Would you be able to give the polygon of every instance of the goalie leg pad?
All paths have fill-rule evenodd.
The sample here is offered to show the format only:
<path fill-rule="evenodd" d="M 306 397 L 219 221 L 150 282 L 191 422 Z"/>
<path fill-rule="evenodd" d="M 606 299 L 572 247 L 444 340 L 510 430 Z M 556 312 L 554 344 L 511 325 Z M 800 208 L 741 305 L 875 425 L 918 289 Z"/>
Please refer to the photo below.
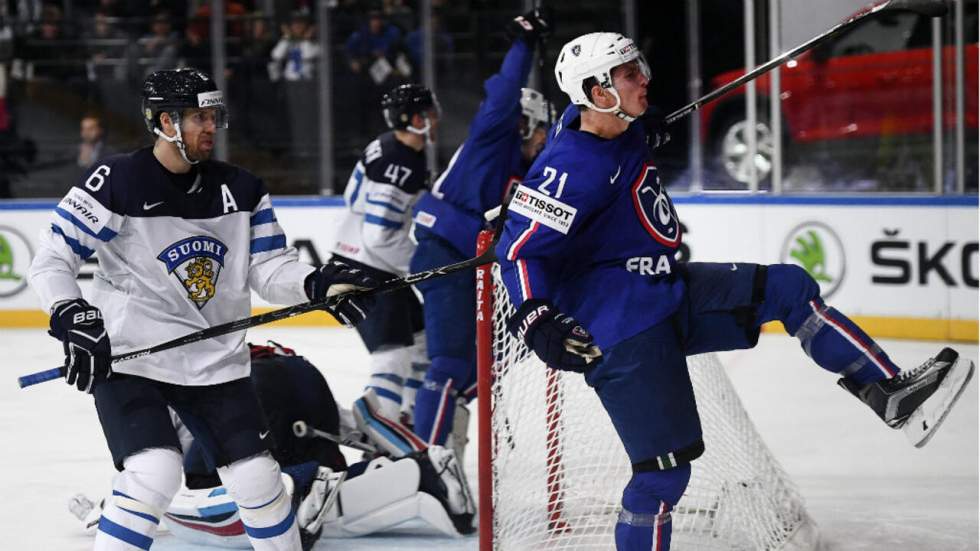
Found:
<path fill-rule="evenodd" d="M 780 319 L 790 334 L 798 338 L 804 351 L 822 368 L 852 380 L 860 385 L 892 377 L 900 370 L 873 340 L 846 316 L 836 310 L 825 305 L 819 294 L 819 285 L 807 272 L 798 266 L 786 264 L 776 264 L 768 267 L 765 289 L 765 298 L 759 310 L 759 324 Z"/>
<path fill-rule="evenodd" d="M 420 471 L 415 461 L 408 459 L 394 461 L 380 456 L 366 464 L 357 464 L 351 467 L 349 477 L 341 486 L 337 506 L 339 517 L 329 518 L 323 525 L 323 535 L 329 537 L 355 537 L 387 529 L 417 517 L 419 509 L 416 497 L 420 481 Z"/>
<path fill-rule="evenodd" d="M 618 551 L 647 551 L 654 549 L 666 551 L 670 549 L 671 531 L 671 511 L 680 499 L 690 479 L 691 471 L 690 465 L 663 471 L 635 473 L 623 493 L 622 509 L 614 532 Z"/>
<path fill-rule="evenodd" d="M 106 499 L 99 522 L 94 549 L 98 551 L 138 548 L 149 549 L 163 512 L 180 487 L 181 479 L 181 456 L 173 449 L 153 448 L 129 456 L 123 462 L 124 469 L 114 477 L 112 496 Z"/>
<path fill-rule="evenodd" d="M 362 397 L 355 401 L 352 407 L 353 416 L 358 430 L 367 435 L 376 446 L 394 457 L 401 457 L 407 454 L 425 449 L 426 443 L 408 427 L 402 424 L 399 420 L 387 417 L 380 410 L 379 400 L 372 389 L 368 389 Z"/>
<path fill-rule="evenodd" d="M 217 470 L 229 494 L 238 506 L 241 519 L 252 546 L 258 551 L 275 551 L 300 549 L 301 543 L 290 496 L 282 480 L 279 466 L 268 452 L 236 461 Z"/>

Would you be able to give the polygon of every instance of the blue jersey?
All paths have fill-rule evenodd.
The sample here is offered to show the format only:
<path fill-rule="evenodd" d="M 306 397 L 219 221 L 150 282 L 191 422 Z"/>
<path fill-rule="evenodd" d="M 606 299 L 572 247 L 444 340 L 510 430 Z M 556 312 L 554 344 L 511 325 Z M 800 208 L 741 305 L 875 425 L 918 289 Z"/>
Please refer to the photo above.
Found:
<path fill-rule="evenodd" d="M 448 167 L 433 185 L 430 195 L 423 196 L 414 209 L 416 224 L 427 228 L 447 241 L 466 256 L 475 256 L 476 236 L 484 226 L 483 213 L 500 205 L 510 186 L 522 178 L 527 169 L 521 154 L 522 139 L 518 129 L 521 113 L 520 99 L 521 89 L 526 85 L 531 66 L 533 51 L 523 40 L 516 40 L 506 55 L 500 71 L 485 82 L 486 96 L 470 126 L 468 137 L 456 151 Z"/>
<path fill-rule="evenodd" d="M 515 193 L 502 236 L 496 250 L 511 301 L 517 306 L 531 298 L 551 300 L 559 310 L 577 318 L 604 350 L 665 319 L 676 310 L 684 291 L 684 282 L 676 275 L 675 253 L 681 242 L 681 231 L 676 212 L 651 160 L 642 127 L 635 123 L 617 138 L 607 140 L 577 129 L 580 121 L 576 105 L 567 109 L 546 146 Z"/>

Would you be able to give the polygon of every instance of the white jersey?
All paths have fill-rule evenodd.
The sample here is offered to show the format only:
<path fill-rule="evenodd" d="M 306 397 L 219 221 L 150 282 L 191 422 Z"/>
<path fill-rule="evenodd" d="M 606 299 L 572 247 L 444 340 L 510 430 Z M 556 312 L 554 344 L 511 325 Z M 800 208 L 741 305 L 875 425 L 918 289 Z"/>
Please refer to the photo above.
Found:
<path fill-rule="evenodd" d="M 415 245 L 410 238 L 412 208 L 426 188 L 427 175 L 425 155 L 398 141 L 392 131 L 380 136 L 369 144 L 352 172 L 345 190 L 345 201 L 347 208 L 337 232 L 337 240 L 333 248 L 334 254 L 378 270 L 398 276 L 406 276 Z"/>
<path fill-rule="evenodd" d="M 209 327 L 250 316 L 250 288 L 271 303 L 294 304 L 307 301 L 302 282 L 313 268 L 298 261 L 298 253 L 287 244 L 261 180 L 241 168 L 215 161 L 202 162 L 188 175 L 173 175 L 158 162 L 149 147 L 130 154 L 110 157 L 101 162 L 59 202 L 49 227 L 42 229 L 40 249 L 30 268 L 30 283 L 48 312 L 59 301 L 82 297 L 75 278 L 83 262 L 98 251 L 99 267 L 89 301 L 102 311 L 114 355 L 152 346 Z M 244 332 L 236 332 L 113 365 L 114 371 L 181 385 L 213 385 L 249 376 L 250 362 Z"/>

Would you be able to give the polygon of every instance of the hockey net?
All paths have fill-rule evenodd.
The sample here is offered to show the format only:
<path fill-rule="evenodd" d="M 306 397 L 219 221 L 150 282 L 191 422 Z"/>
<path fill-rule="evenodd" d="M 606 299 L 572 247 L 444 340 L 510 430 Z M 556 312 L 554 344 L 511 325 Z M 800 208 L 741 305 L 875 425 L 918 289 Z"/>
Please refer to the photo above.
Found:
<path fill-rule="evenodd" d="M 480 387 L 480 518 L 481 550 L 606 549 L 614 548 L 614 529 L 620 509 L 621 493 L 631 475 L 630 462 L 597 396 L 580 375 L 549 369 L 507 332 L 504 324 L 513 311 L 500 278 L 498 265 L 478 268 L 477 320 Z M 809 550 L 817 547 L 818 534 L 797 490 L 758 435 L 715 354 L 689 357 L 689 367 L 704 431 L 705 454 L 693 463 L 692 481 L 672 515 L 672 548 L 678 550 Z"/>

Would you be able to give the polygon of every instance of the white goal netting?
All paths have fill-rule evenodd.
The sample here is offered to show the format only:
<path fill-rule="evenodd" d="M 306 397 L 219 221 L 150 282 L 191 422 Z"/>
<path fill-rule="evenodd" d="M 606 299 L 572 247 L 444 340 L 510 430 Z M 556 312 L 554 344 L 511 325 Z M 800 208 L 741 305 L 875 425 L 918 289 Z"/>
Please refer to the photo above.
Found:
<path fill-rule="evenodd" d="M 492 376 L 489 464 L 481 460 L 481 492 L 491 492 L 492 504 L 492 547 L 485 542 L 481 550 L 614 549 L 614 528 L 620 507 L 621 493 L 631 475 L 629 460 L 598 398 L 580 375 L 548 369 L 504 328 L 506 319 L 513 312 L 494 264 L 494 284 L 477 284 L 493 294 L 493 301 L 480 300 L 489 318 L 482 331 L 492 330 L 492 358 L 481 359 L 481 376 Z M 693 463 L 692 480 L 672 516 L 674 550 L 814 550 L 819 538 L 798 491 L 767 448 L 751 422 L 715 354 L 688 358 L 704 432 L 705 454 Z M 482 488 L 491 479 L 493 488 Z"/>

